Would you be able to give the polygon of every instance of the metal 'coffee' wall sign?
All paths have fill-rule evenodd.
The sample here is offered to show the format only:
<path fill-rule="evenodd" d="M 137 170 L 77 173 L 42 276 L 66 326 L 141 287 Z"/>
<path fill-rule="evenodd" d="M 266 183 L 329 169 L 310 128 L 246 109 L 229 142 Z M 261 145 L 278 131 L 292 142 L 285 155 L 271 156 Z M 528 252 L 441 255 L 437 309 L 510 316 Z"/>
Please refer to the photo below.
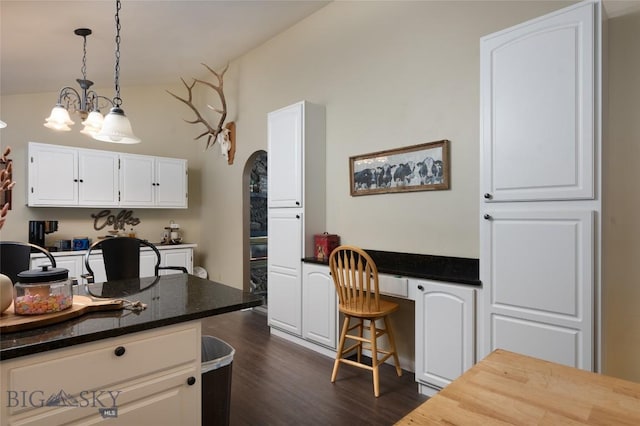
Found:
<path fill-rule="evenodd" d="M 125 230 L 125 226 L 134 226 L 140 224 L 140 219 L 133 216 L 133 210 L 122 210 L 117 214 L 111 214 L 111 210 L 105 209 L 96 214 L 91 214 L 91 216 L 94 220 L 94 229 L 99 230 L 112 225 L 114 230 Z"/>

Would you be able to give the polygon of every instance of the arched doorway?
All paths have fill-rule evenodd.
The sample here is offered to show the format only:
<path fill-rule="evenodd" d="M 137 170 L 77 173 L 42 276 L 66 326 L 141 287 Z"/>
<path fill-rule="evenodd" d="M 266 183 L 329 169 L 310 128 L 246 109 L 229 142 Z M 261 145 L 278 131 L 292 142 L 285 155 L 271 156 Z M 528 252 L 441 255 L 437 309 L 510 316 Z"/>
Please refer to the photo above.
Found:
<path fill-rule="evenodd" d="M 266 151 L 261 150 L 252 154 L 245 165 L 243 178 L 244 186 L 244 223 L 245 259 L 244 290 L 264 297 L 265 307 L 267 303 L 267 249 L 268 245 L 267 236 L 267 155 Z"/>

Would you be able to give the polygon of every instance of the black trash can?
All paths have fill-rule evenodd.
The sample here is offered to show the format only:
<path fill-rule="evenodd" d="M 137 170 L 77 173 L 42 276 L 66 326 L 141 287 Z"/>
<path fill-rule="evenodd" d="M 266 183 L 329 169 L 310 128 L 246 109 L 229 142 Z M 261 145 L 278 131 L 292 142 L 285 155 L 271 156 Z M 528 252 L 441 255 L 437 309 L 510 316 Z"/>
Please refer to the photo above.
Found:
<path fill-rule="evenodd" d="M 230 417 L 231 383 L 232 377 L 232 365 L 235 349 L 227 343 L 222 340 L 212 336 L 202 336 L 201 349 L 202 365 L 201 363 L 202 385 L 202 426 L 208 426 L 229 425 Z"/>

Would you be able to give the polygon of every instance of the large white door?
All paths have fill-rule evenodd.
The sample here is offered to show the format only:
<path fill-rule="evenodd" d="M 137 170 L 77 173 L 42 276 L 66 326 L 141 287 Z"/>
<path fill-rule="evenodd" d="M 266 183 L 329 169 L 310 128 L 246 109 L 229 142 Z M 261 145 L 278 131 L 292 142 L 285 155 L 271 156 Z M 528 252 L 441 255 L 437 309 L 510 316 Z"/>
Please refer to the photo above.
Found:
<path fill-rule="evenodd" d="M 29 173 L 28 206 L 37 206 L 78 205 L 78 158 L 77 149 L 37 143 L 29 143 Z"/>
<path fill-rule="evenodd" d="M 594 65 L 596 42 L 594 23 L 596 14 L 594 3 L 584 3 L 485 37 L 481 38 L 481 127 L 482 147 L 481 190 L 486 201 L 589 199 L 594 197 L 594 140 L 596 105 L 595 100 L 596 78 Z"/>
<path fill-rule="evenodd" d="M 268 239 L 269 243 L 268 270 L 268 319 L 269 325 L 301 337 L 301 296 L 302 220 L 301 209 L 271 209 L 268 214 Z"/>
<path fill-rule="evenodd" d="M 587 210 L 552 210 L 534 209 L 525 211 L 510 210 L 487 213 L 481 224 L 481 278 L 484 285 L 484 321 L 481 357 L 500 348 L 588 370 L 593 369 L 594 307 L 594 212 Z"/>
<path fill-rule="evenodd" d="M 79 182 L 78 188 L 79 192 L 79 204 L 85 206 L 96 206 L 100 207 L 117 206 L 119 202 L 118 196 L 119 186 L 118 153 L 94 150 L 79 150 L 78 164 L 79 168 L 78 178 Z"/>
<path fill-rule="evenodd" d="M 269 174 L 268 185 L 268 208 L 291 207 L 302 207 L 302 191 L 303 179 L 302 175 L 303 123 L 303 103 L 298 103 L 268 114 L 268 170 Z"/>

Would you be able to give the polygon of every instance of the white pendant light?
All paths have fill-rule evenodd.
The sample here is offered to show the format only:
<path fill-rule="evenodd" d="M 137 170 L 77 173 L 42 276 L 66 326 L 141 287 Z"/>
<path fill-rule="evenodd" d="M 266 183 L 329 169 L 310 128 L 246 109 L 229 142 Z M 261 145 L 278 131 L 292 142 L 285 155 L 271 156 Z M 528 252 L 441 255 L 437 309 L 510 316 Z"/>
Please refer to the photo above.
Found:
<path fill-rule="evenodd" d="M 4 128 L 8 125 L 6 123 L 0 120 L 0 128 Z"/>
<path fill-rule="evenodd" d="M 140 138 L 136 137 L 133 132 L 131 125 L 123 110 L 120 106 L 123 103 L 120 97 L 119 74 L 120 68 L 119 64 L 120 54 L 120 27 L 119 12 L 121 8 L 121 1 L 116 0 L 116 13 L 115 17 L 116 25 L 116 50 L 115 54 L 116 58 L 115 67 L 115 88 L 116 94 L 113 100 L 114 106 L 106 116 L 102 127 L 98 133 L 93 136 L 94 139 L 106 142 L 128 144 L 135 144 L 141 142 Z"/>
<path fill-rule="evenodd" d="M 71 129 L 69 126 L 74 124 L 70 117 L 68 110 L 61 104 L 55 104 L 57 105 L 53 108 L 49 117 L 45 119 L 44 127 L 45 127 L 60 131 L 70 131 Z"/>
<path fill-rule="evenodd" d="M 93 137 L 95 135 L 99 132 L 102 127 L 104 120 L 104 118 L 100 112 L 96 110 L 89 113 L 86 120 L 81 123 L 85 126 L 81 132 L 82 133 Z"/>

